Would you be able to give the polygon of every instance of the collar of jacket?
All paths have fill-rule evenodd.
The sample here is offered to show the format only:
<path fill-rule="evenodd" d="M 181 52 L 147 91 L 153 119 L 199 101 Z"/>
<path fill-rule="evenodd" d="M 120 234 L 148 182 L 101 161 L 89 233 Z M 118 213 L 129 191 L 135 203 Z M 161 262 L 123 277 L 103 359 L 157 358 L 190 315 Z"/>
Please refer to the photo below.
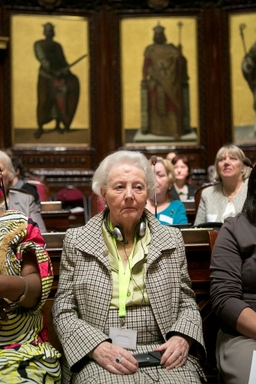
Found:
<path fill-rule="evenodd" d="M 102 260 L 105 265 L 106 258 L 108 251 L 103 239 L 101 228 L 105 211 L 104 211 L 92 217 L 89 221 L 85 226 L 81 227 L 76 237 L 76 250 L 89 254 L 93 255 L 98 258 Z M 148 263 L 150 263 L 160 256 L 163 251 L 171 250 L 177 248 L 172 238 L 172 231 L 180 231 L 176 228 L 171 228 L 167 226 L 164 226 L 159 223 L 158 219 L 145 208 L 145 216 L 148 221 L 151 235 L 151 241 L 149 254 L 148 259 Z M 86 239 L 90 240 L 85 242 L 85 238 Z"/>

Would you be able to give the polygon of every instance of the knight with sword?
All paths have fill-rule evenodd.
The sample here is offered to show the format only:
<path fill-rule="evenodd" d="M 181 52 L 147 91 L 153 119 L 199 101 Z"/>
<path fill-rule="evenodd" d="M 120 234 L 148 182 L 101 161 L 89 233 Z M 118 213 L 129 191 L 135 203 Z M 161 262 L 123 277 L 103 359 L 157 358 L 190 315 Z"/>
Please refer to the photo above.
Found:
<path fill-rule="evenodd" d="M 43 126 L 53 120 L 56 120 L 55 130 L 60 133 L 68 132 L 75 114 L 79 98 L 79 81 L 76 75 L 74 75 L 69 69 L 88 55 L 84 54 L 71 64 L 67 63 L 61 45 L 53 40 L 55 34 L 54 27 L 50 22 L 43 25 L 45 38 L 35 42 L 34 47 L 35 56 L 39 60 L 40 64 L 37 88 L 37 120 L 38 128 L 35 133 L 35 138 L 39 139 L 44 132 Z"/>

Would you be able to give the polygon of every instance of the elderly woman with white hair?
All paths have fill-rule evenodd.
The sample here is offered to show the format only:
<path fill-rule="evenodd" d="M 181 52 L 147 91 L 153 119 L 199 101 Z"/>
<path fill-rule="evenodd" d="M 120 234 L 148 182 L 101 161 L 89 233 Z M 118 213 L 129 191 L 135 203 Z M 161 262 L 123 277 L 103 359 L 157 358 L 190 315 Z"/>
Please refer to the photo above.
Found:
<path fill-rule="evenodd" d="M 92 185 L 93 191 L 105 200 L 105 210 L 94 216 L 82 227 L 67 230 L 63 246 L 58 287 L 53 307 L 53 321 L 64 351 L 62 383 L 101 383 L 122 384 L 141 383 L 145 384 L 154 382 L 183 384 L 200 383 L 200 377 L 204 376 L 196 352 L 204 353 L 204 347 L 201 319 L 188 273 L 184 243 L 179 229 L 161 225 L 157 219 L 145 207 L 148 198 L 153 196 L 155 189 L 155 178 L 148 160 L 143 154 L 127 150 L 115 152 L 104 159 L 95 172 Z"/>
<path fill-rule="evenodd" d="M 15 176 L 15 171 L 12 162 L 11 158 L 4 151 L 0 151 L 0 170 L 2 179 L 0 185 L 0 210 L 6 209 L 6 204 L 9 210 L 16 210 L 24 213 L 28 216 L 32 218 L 34 222 L 38 225 L 40 230 L 42 233 L 47 232 L 46 227 L 41 215 L 39 205 L 35 203 L 34 197 L 29 194 L 16 189 L 11 189 L 12 183 Z"/>
<path fill-rule="evenodd" d="M 200 225 L 201 223 L 214 222 L 224 223 L 225 218 L 236 216 L 236 214 L 241 212 L 247 195 L 248 179 L 251 169 L 244 164 L 245 154 L 240 148 L 233 144 L 229 144 L 220 148 L 216 155 L 214 167 L 213 178 L 217 183 L 204 189 L 202 192 L 201 198 L 195 220 L 194 225 Z"/>

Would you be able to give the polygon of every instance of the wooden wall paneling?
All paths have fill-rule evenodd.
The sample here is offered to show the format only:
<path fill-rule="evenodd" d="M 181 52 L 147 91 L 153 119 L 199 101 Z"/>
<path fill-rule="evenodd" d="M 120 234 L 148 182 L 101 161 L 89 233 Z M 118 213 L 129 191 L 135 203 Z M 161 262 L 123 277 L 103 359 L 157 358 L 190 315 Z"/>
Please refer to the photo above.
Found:
<path fill-rule="evenodd" d="M 6 36 L 10 36 L 10 17 L 13 12 L 61 15 L 61 14 L 88 15 L 90 32 L 90 103 L 91 145 L 85 151 L 75 148 L 71 155 L 70 149 L 61 155 L 52 147 L 52 160 L 47 151 L 44 154 L 41 148 L 34 147 L 28 153 L 26 148 L 14 148 L 14 152 L 20 155 L 35 169 L 49 169 L 54 166 L 61 170 L 65 164 L 69 170 L 74 164 L 82 170 L 85 164 L 77 165 L 76 160 L 71 161 L 72 156 L 76 158 L 85 156 L 87 160 L 86 168 L 90 165 L 93 170 L 107 154 L 123 146 L 122 139 L 122 121 L 120 55 L 120 21 L 122 17 L 150 16 L 197 15 L 198 19 L 198 60 L 199 76 L 200 142 L 196 145 L 183 146 L 179 145 L 141 145 L 130 148 L 143 151 L 149 157 L 154 154 L 164 155 L 174 149 L 179 153 L 187 153 L 191 159 L 192 167 L 206 167 L 213 163 L 217 150 L 226 143 L 232 141 L 232 125 L 230 83 L 229 42 L 228 16 L 230 12 L 255 9 L 254 1 L 247 1 L 246 6 L 242 0 L 234 2 L 230 1 L 181 1 L 177 0 L 169 2 L 167 7 L 157 10 L 149 6 L 147 1 L 140 2 L 133 0 L 103 0 L 82 2 L 78 0 L 62 0 L 61 5 L 50 12 L 40 6 L 37 0 L 29 1 L 15 0 L 11 2 L 3 0 L 0 7 L 1 33 Z M 2 86 L 0 92 L 0 147 L 12 147 L 11 120 L 11 103 L 10 42 L 4 53 L 0 52 L 0 79 Z M 256 160 L 256 148 L 255 143 L 241 146 L 252 161 Z M 58 160 L 65 158 L 63 164 Z"/>
<path fill-rule="evenodd" d="M 10 52 L 11 40 L 10 31 L 9 24 L 10 26 L 8 15 L 3 7 L 1 10 L 2 14 L 2 31 L 3 35 L 10 38 L 9 43 L 6 49 L 3 54 L 3 62 L 1 59 L 1 84 L 3 84 L 2 90 L 3 92 L 3 97 L 1 105 L 3 112 L 1 115 L 3 118 L 0 124 L 1 133 L 0 142 L 1 148 L 11 146 L 12 142 L 11 123 L 11 96 L 10 91 L 11 87 L 10 64 Z"/>
<path fill-rule="evenodd" d="M 121 135 L 119 119 L 117 111 L 120 106 L 120 100 L 116 100 L 114 95 L 117 93 L 119 77 L 118 64 L 114 51 L 116 47 L 113 42 L 119 40 L 117 24 L 113 12 L 105 7 L 97 15 L 96 32 L 98 35 L 97 50 L 95 60 L 96 68 L 96 78 L 98 79 L 97 90 L 97 134 L 93 133 L 94 137 L 93 141 L 97 150 L 98 159 L 100 161 L 107 155 L 117 149 L 121 142 Z"/>
<path fill-rule="evenodd" d="M 230 59 L 230 33 L 229 28 L 228 15 L 224 8 L 221 15 L 222 34 L 220 38 L 221 39 L 222 61 L 222 86 L 224 91 L 223 94 L 223 102 L 222 106 L 223 110 L 223 127 L 226 135 L 224 139 L 226 143 L 230 143 L 233 139 L 232 130 L 232 117 L 231 94 L 231 77 L 230 70 L 231 66 Z"/>
<path fill-rule="evenodd" d="M 4 146 L 3 138 L 4 138 L 2 133 L 4 129 L 4 86 L 1 86 L 0 89 L 0 147 Z M 6 50 L 0 50 L 0 84 L 4 85 L 4 62 L 6 54 Z M 3 11 L 1 7 L 0 9 L 0 36 L 4 36 L 3 25 Z"/>
<path fill-rule="evenodd" d="M 23 162 L 26 167 L 32 171 L 40 168 L 49 169 L 60 169 L 64 171 L 64 169 L 74 170 L 79 169 L 89 170 L 94 168 L 95 164 L 94 165 L 95 150 L 89 147 L 73 147 L 40 147 L 36 148 L 26 147 L 22 146 L 22 147 L 17 146 L 13 148 L 14 154 L 19 157 L 23 157 Z"/>
<path fill-rule="evenodd" d="M 221 41 L 222 37 L 221 33 L 222 29 L 221 20 L 221 9 L 215 7 L 211 7 L 204 10 L 203 26 L 202 31 L 204 35 L 203 53 L 204 57 L 204 72 L 205 116 L 205 125 L 202 129 L 205 135 L 206 157 L 206 165 L 213 164 L 217 150 L 226 142 L 229 135 L 230 126 L 226 127 L 223 124 L 224 109 L 223 94 L 225 92 L 229 92 L 228 83 L 225 89 L 223 87 L 224 82 L 228 82 L 227 77 L 224 81 L 224 76 L 222 64 L 223 64 L 223 56 L 221 50 Z"/>
<path fill-rule="evenodd" d="M 68 185 L 72 185 L 82 190 L 86 195 L 90 195 L 91 191 L 91 182 L 93 174 L 93 170 L 96 166 L 96 152 L 92 147 L 80 148 L 62 148 L 62 150 L 53 147 L 33 149 L 34 148 L 15 147 L 13 151 L 15 155 L 22 158 L 25 168 L 32 174 L 45 180 L 50 188 L 51 199 L 54 199 L 57 192 L 62 188 Z"/>
<path fill-rule="evenodd" d="M 151 144 L 151 145 L 142 146 L 138 145 L 134 146 L 122 146 L 118 148 L 123 150 L 128 149 L 134 151 L 139 151 L 145 154 L 149 158 L 154 155 L 164 157 L 170 152 L 174 150 L 178 154 L 186 154 L 191 164 L 191 168 L 199 168 L 201 165 L 201 160 L 203 157 L 204 148 L 201 146 L 182 146 L 155 145 Z"/>
<path fill-rule="evenodd" d="M 198 14 L 197 34 L 198 44 L 198 81 L 199 103 L 199 115 L 200 137 L 200 152 L 198 151 L 200 158 L 198 164 L 197 162 L 197 167 L 206 167 L 207 162 L 206 153 L 206 131 L 205 127 L 207 126 L 206 117 L 206 84 L 205 61 L 205 52 L 204 48 L 205 42 L 205 35 L 203 27 L 204 27 L 203 21 L 204 19 L 204 10 L 201 10 Z M 194 166 L 191 162 L 191 166 L 194 167 Z"/>
<path fill-rule="evenodd" d="M 123 139 L 122 124 L 122 100 L 121 96 L 122 92 L 121 85 L 121 60 L 120 23 L 120 15 L 115 11 L 113 20 L 114 34 L 114 38 L 113 42 L 114 46 L 113 55 L 113 64 L 112 68 L 114 76 L 115 85 L 114 90 L 114 109 L 115 123 L 116 121 L 115 128 L 115 135 L 117 139 L 115 145 L 116 151 L 122 144 Z"/>
<path fill-rule="evenodd" d="M 98 57 L 99 43 L 98 45 L 99 40 L 98 17 L 97 18 L 98 12 L 91 12 L 89 20 L 89 39 L 90 61 L 90 74 L 89 78 L 90 84 L 90 108 L 89 106 L 90 114 L 90 125 L 91 129 L 90 136 L 90 145 L 87 151 L 95 153 L 90 162 L 91 169 L 94 169 L 98 163 L 98 152 L 94 149 L 98 147 L 97 146 L 97 138 L 100 133 L 98 129 L 99 126 L 97 120 L 98 113 L 99 113 L 97 109 L 99 104 L 98 97 L 98 82 L 99 84 L 97 73 Z"/>
<path fill-rule="evenodd" d="M 97 77 L 97 54 L 98 36 L 97 19 L 97 15 L 95 12 L 91 18 L 90 17 L 89 24 L 89 40 L 90 62 L 90 74 L 89 78 L 90 84 L 90 107 L 89 105 L 90 113 L 90 124 L 91 128 L 90 137 L 90 145 L 95 151 L 94 161 L 93 166 L 98 163 L 97 156 L 97 151 L 95 150 L 97 143 L 96 138 L 98 134 L 97 127 L 97 110 L 98 100 Z"/>

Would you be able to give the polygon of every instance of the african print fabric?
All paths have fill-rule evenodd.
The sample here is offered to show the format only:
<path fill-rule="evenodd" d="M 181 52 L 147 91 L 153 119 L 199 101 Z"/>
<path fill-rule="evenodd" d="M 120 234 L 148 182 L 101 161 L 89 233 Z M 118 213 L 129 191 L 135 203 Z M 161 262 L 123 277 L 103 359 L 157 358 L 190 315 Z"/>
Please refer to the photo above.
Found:
<path fill-rule="evenodd" d="M 0 218 L 0 273 L 10 275 L 20 275 L 23 256 L 27 252 L 32 253 L 36 256 L 42 287 L 41 299 L 35 307 L 29 309 L 16 304 L 8 314 L 8 322 L 5 321 L 0 318 L 0 383 L 16 384 L 21 383 L 47 383 L 61 384 L 61 373 L 59 361 L 60 353 L 48 343 L 43 314 L 41 309 L 47 298 L 50 292 L 53 280 L 53 271 L 50 259 L 48 254 L 44 248 L 44 241 L 37 225 L 32 220 L 22 213 L 15 211 L 6 211 Z"/>

